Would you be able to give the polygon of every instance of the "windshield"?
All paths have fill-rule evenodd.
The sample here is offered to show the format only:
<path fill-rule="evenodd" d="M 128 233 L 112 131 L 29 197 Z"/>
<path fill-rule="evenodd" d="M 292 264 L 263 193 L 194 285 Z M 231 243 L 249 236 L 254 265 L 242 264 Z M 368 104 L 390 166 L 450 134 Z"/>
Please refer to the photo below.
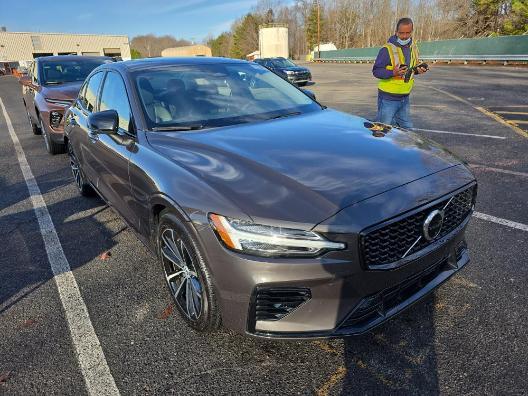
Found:
<path fill-rule="evenodd" d="M 233 64 L 223 63 L 221 64 L 181 65 L 136 71 L 132 74 L 137 88 L 149 129 L 158 130 L 181 126 L 185 126 L 197 129 L 208 127 L 223 126 L 300 114 L 323 109 L 319 105 L 298 89 L 267 69 L 254 63 Z"/>
<path fill-rule="evenodd" d="M 77 59 L 73 60 L 41 61 L 40 63 L 40 79 L 42 84 L 60 84 L 69 82 L 82 81 L 97 67 L 105 63 L 112 62 L 108 59 Z"/>
<path fill-rule="evenodd" d="M 273 59 L 272 62 L 274 66 L 279 67 L 296 67 L 296 65 L 294 63 L 287 59 L 282 59 L 278 58 L 280 59 Z"/>

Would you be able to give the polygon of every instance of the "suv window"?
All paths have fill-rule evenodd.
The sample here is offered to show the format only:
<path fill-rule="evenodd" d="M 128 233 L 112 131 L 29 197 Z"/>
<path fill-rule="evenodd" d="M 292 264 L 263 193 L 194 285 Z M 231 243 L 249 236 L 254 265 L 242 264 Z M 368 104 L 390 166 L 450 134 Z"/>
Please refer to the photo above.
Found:
<path fill-rule="evenodd" d="M 36 62 L 33 62 L 33 64 L 31 68 L 31 72 L 30 72 L 33 84 L 37 85 L 36 84 L 38 83 L 36 73 L 37 68 L 36 67 Z"/>
<path fill-rule="evenodd" d="M 93 112 L 95 108 L 98 90 L 101 83 L 104 72 L 99 72 L 90 77 L 90 78 L 86 85 L 86 89 L 81 98 L 81 104 L 85 110 L 89 112 Z"/>
<path fill-rule="evenodd" d="M 114 72 L 108 72 L 106 76 L 102 90 L 99 109 L 100 111 L 109 110 L 116 110 L 119 117 L 119 128 L 129 132 L 129 125 L 131 117 L 131 112 L 125 85 L 120 75 Z"/>

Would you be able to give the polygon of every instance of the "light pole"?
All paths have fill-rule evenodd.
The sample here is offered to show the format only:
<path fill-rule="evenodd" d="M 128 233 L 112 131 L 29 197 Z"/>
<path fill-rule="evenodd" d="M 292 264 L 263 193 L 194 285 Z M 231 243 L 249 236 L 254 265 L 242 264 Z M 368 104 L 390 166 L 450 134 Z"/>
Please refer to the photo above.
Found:
<path fill-rule="evenodd" d="M 320 38 L 320 5 L 319 0 L 317 0 L 317 32 L 318 50 L 318 59 L 320 59 L 320 43 L 321 45 Z"/>

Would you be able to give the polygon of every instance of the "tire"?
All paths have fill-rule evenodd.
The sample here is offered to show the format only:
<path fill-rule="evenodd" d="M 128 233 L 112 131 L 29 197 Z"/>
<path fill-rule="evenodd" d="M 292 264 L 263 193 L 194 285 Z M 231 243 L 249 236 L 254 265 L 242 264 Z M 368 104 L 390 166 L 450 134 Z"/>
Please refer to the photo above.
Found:
<path fill-rule="evenodd" d="M 157 231 L 157 251 L 166 282 L 180 315 L 190 327 L 199 332 L 211 332 L 217 330 L 220 326 L 221 320 L 220 313 L 212 281 L 212 277 L 208 269 L 204 259 L 193 236 L 188 232 L 184 223 L 177 215 L 167 209 L 160 213 Z"/>
<path fill-rule="evenodd" d="M 39 126 L 34 124 L 29 112 L 26 107 L 26 112 L 28 120 L 29 123 L 31 128 L 34 135 L 41 135 L 42 133 L 42 132 Z M 25 106 L 25 101 L 24 104 Z"/>
<path fill-rule="evenodd" d="M 68 149 L 68 153 L 70 161 L 70 165 L 75 183 L 79 191 L 82 196 L 92 196 L 95 194 L 93 189 L 87 180 L 83 172 L 79 162 L 73 150 L 73 147 L 69 141 L 67 145 Z"/>
<path fill-rule="evenodd" d="M 40 129 L 43 135 L 46 147 L 47 152 L 52 155 L 60 154 L 64 153 L 66 148 L 65 144 L 61 143 L 54 142 L 46 131 L 45 127 L 44 127 L 42 119 L 40 119 Z"/>

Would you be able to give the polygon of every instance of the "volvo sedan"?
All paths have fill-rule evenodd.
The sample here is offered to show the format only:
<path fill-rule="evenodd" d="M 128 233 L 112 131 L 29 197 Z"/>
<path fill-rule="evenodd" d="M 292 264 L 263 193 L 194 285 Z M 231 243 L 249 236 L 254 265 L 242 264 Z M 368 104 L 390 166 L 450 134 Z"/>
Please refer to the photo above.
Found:
<path fill-rule="evenodd" d="M 86 80 L 76 101 L 66 114 L 65 135 L 75 182 L 82 196 L 96 191 L 124 220 L 159 258 L 160 284 L 163 278 L 183 319 L 197 331 L 211 331 L 222 325 L 246 334 L 276 338 L 330 337 L 360 334 L 376 326 L 426 296 L 470 261 L 464 235 L 476 198 L 476 179 L 464 164 L 435 143 L 412 132 L 400 130 L 326 108 L 309 95 L 258 64 L 228 59 L 204 58 L 164 58 L 106 64 L 95 69 Z"/>

